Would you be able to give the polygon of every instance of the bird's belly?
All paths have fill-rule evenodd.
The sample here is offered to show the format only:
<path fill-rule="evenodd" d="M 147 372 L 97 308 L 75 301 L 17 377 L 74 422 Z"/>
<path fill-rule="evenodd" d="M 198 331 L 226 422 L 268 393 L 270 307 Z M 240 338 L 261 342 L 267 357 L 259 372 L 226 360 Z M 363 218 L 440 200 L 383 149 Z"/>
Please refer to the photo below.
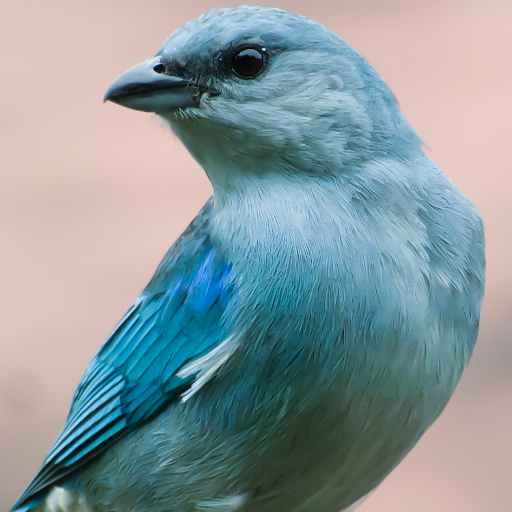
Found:
<path fill-rule="evenodd" d="M 71 486 L 81 493 L 97 512 L 116 511 L 186 512 L 209 511 L 229 512 L 236 510 L 244 512 L 338 512 L 348 507 L 372 490 L 399 462 L 433 421 L 447 402 L 451 390 L 442 385 L 418 386 L 410 382 L 395 382 L 384 376 L 372 380 L 350 379 L 359 385 L 352 388 L 334 383 L 332 387 L 296 385 L 273 395 L 272 381 L 259 388 L 265 396 L 240 397 L 228 394 L 230 389 L 243 390 L 243 385 L 222 384 L 221 378 L 188 402 L 174 404 L 142 428 L 118 442 Z M 247 389 L 255 389 L 254 383 L 248 382 Z M 421 374 L 412 378 L 424 379 Z"/>
<path fill-rule="evenodd" d="M 246 475 L 253 484 L 247 489 L 249 499 L 242 510 L 249 512 L 337 512 L 345 509 L 371 491 L 395 466 L 411 448 L 426 428 L 423 419 L 411 417 L 411 410 L 391 408 L 390 414 L 382 416 L 383 403 L 372 411 L 351 412 L 349 420 L 343 412 L 330 416 L 323 411 L 309 421 L 305 418 L 287 429 L 287 434 L 278 437 L 273 447 L 260 456 L 261 467 L 254 469 L 254 474 Z"/>

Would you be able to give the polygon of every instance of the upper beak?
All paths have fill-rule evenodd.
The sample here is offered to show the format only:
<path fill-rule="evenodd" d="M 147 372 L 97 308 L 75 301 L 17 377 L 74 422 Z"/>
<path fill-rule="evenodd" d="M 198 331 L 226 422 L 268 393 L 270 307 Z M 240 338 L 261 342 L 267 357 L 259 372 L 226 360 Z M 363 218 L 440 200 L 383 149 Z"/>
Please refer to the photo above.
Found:
<path fill-rule="evenodd" d="M 163 66 L 158 56 L 137 65 L 127 71 L 114 81 L 105 94 L 104 101 L 110 101 L 129 108 L 146 112 L 165 113 L 180 108 L 199 106 L 200 89 L 188 80 L 165 74 Z"/>

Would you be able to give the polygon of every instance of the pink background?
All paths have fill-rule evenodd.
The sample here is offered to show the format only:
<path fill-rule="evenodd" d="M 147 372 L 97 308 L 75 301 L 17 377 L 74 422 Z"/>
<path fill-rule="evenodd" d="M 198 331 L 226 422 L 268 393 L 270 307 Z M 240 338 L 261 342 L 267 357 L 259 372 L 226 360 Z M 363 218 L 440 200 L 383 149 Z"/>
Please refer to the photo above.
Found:
<path fill-rule="evenodd" d="M 171 31 L 215 5 L 213 1 L 55 0 L 1 0 L 0 9 L 0 510 L 7 510 L 34 473 L 61 429 L 73 391 L 87 363 L 146 283 L 164 253 L 210 195 L 210 187 L 202 171 L 168 130 L 154 117 L 101 102 L 106 88 L 122 71 L 153 54 Z M 275 5 L 309 15 L 333 29 L 367 57 L 394 90 L 408 119 L 430 146 L 433 158 L 475 203 L 485 218 L 488 253 L 488 282 L 479 342 L 470 366 L 451 404 L 414 450 L 361 508 L 361 512 L 504 512 L 512 509 L 512 362 L 511 167 L 510 162 L 512 102 L 512 2 L 508 0 L 392 0 L 275 1 Z"/>

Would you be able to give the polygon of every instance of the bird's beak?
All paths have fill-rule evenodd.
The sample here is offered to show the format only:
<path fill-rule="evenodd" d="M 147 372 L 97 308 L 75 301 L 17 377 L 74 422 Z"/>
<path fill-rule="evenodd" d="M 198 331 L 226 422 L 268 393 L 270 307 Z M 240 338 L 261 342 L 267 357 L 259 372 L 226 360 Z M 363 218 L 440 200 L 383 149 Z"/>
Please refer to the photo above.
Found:
<path fill-rule="evenodd" d="M 148 112 L 165 113 L 180 108 L 199 106 L 201 92 L 199 88 L 186 79 L 166 74 L 164 66 L 161 62 L 160 57 L 155 57 L 137 65 L 127 71 L 114 81 L 105 94 L 104 102 L 109 101 L 136 110 Z"/>

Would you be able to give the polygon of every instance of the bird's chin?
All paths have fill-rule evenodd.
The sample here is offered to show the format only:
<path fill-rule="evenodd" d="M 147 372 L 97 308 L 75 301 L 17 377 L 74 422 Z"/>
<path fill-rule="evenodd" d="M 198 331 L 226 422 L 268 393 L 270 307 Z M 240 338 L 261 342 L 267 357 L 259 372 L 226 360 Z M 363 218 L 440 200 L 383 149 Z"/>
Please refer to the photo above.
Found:
<path fill-rule="evenodd" d="M 155 111 L 155 113 L 173 127 L 176 124 L 181 125 L 183 129 L 196 131 L 205 132 L 209 133 L 211 138 L 212 124 L 216 126 L 219 124 L 218 114 L 212 107 L 212 102 L 215 102 L 216 95 L 212 95 L 208 92 L 202 91 L 197 95 L 195 104 L 179 106 L 177 108 Z M 201 125 L 196 125 L 185 127 L 190 123 L 199 120 Z M 220 120 L 221 125 L 223 120 Z"/>
<path fill-rule="evenodd" d="M 202 108 L 187 107 L 183 107 L 163 112 L 155 112 L 156 115 L 169 125 L 174 132 L 176 132 L 176 128 L 179 126 L 183 129 L 187 130 L 187 125 L 194 121 L 197 121 L 205 117 L 201 109 Z"/>

